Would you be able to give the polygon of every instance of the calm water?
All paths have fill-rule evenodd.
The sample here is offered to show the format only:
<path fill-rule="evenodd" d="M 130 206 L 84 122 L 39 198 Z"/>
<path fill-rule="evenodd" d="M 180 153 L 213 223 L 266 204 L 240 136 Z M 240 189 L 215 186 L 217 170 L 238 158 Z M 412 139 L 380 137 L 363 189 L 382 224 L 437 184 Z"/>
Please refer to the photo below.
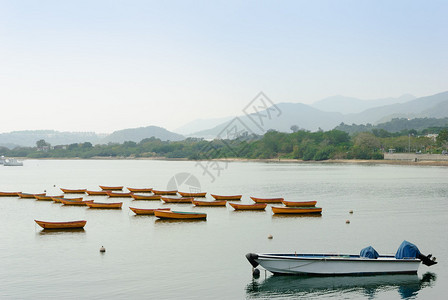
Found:
<path fill-rule="evenodd" d="M 241 163 L 230 163 L 214 180 L 193 162 L 147 161 L 101 161 L 89 160 L 55 161 L 29 160 L 21 167 L 0 167 L 0 191 L 46 192 L 52 195 L 60 194 L 59 187 L 98 189 L 98 185 L 117 185 L 165 189 L 174 175 L 189 172 L 198 179 L 199 184 L 191 178 L 182 184 L 181 176 L 176 177 L 180 191 L 201 185 L 201 190 L 217 194 L 243 194 L 243 203 L 250 202 L 249 196 L 281 196 L 289 200 L 317 200 L 323 211 L 322 217 L 274 217 L 269 209 L 265 212 L 235 212 L 228 207 L 195 208 L 187 204 L 165 205 L 157 201 L 133 201 L 123 197 L 123 210 L 95 210 L 82 207 L 66 207 L 51 202 L 12 198 L 0 198 L 0 218 L 3 224 L 0 228 L 0 299 L 15 299 L 81 298 L 98 299 L 110 298 L 207 299 L 237 299 L 290 298 L 319 299 L 331 297 L 341 299 L 442 299 L 448 292 L 448 273 L 445 263 L 448 252 L 447 232 L 448 226 L 448 168 L 376 165 Z M 394 253 L 404 239 L 414 242 L 424 254 L 433 253 L 440 263 L 432 267 L 420 266 L 418 275 L 320 278 L 277 276 L 262 272 L 260 279 L 252 280 L 250 265 L 243 256 L 248 252 L 328 252 L 357 254 L 364 247 L 371 245 L 380 253 Z M 147 208 L 164 206 L 187 211 L 202 211 L 208 214 L 207 222 L 170 222 L 157 220 L 154 216 L 134 216 L 127 206 Z M 88 221 L 84 231 L 64 232 L 45 232 L 33 222 L 34 218 L 52 221 L 83 219 Z M 107 250 L 105 254 L 99 254 L 102 244 Z M 85 197 L 108 201 L 105 197 Z M 266 239 L 269 234 L 274 235 L 272 240 Z"/>

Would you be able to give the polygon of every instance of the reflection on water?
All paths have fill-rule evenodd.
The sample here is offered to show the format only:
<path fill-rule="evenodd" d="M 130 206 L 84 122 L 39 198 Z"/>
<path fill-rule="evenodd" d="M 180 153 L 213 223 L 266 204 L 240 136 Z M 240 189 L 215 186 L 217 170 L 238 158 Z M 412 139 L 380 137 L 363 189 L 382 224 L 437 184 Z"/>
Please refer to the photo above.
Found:
<path fill-rule="evenodd" d="M 246 290 L 247 298 L 270 298 L 275 297 L 286 298 L 295 297 L 318 298 L 324 296 L 337 296 L 343 294 L 347 296 L 356 298 L 357 295 L 373 299 L 381 296 L 381 292 L 396 290 L 402 299 L 406 299 L 416 296 L 421 289 L 432 286 L 436 279 L 436 275 L 428 272 L 423 275 L 420 280 L 417 275 L 389 275 L 367 276 L 318 277 L 298 276 L 281 276 L 273 275 L 264 280 L 254 280 L 246 286 Z"/>
<path fill-rule="evenodd" d="M 85 234 L 85 232 L 84 228 L 75 228 L 71 229 L 44 229 L 39 231 L 38 234 L 41 235 L 68 235 L 81 234 Z"/>

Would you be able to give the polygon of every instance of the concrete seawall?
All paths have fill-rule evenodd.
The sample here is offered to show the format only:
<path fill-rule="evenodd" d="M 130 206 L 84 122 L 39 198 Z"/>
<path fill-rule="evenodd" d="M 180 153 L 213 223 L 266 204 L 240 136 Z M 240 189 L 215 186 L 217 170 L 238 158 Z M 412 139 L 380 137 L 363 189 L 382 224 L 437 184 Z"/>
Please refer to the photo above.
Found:
<path fill-rule="evenodd" d="M 384 159 L 387 160 L 392 160 L 413 161 L 448 161 L 448 155 L 436 154 L 426 154 L 404 153 L 395 153 L 391 154 L 389 153 L 385 153 L 384 155 Z"/>

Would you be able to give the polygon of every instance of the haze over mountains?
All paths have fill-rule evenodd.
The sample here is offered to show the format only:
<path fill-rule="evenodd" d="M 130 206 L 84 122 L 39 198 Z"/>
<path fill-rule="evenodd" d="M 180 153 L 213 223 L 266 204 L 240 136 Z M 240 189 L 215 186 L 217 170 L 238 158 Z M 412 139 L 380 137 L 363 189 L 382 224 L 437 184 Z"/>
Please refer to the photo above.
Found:
<path fill-rule="evenodd" d="M 301 103 L 279 103 L 274 106 L 250 115 L 232 116 L 221 118 L 194 120 L 177 129 L 180 134 L 172 132 L 160 127 L 152 126 L 119 130 L 109 134 L 99 134 L 92 132 L 60 132 L 52 130 L 20 131 L 0 134 L 0 145 L 11 148 L 17 146 L 35 146 L 37 140 L 43 139 L 53 145 L 61 145 L 75 143 L 90 142 L 94 144 L 119 143 L 126 141 L 139 142 L 143 139 L 152 137 L 173 141 L 182 140 L 186 137 L 196 137 L 209 139 L 220 138 L 232 138 L 235 133 L 245 131 L 249 133 L 262 134 L 270 129 L 285 132 L 291 132 L 291 126 L 295 125 L 299 128 L 314 131 L 321 129 L 330 130 L 342 123 L 349 124 L 377 124 L 387 122 L 395 118 L 448 118 L 448 91 L 429 96 L 417 98 L 411 95 L 404 95 L 397 98 L 388 98 L 373 100 L 362 100 L 350 97 L 337 96 L 326 98 L 309 105 Z"/>

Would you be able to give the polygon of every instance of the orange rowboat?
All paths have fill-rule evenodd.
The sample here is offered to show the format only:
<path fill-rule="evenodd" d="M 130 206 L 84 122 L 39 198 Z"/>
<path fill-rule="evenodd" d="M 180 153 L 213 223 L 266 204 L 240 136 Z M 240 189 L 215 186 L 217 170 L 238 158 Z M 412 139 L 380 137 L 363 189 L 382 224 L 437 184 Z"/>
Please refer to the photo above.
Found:
<path fill-rule="evenodd" d="M 127 193 L 115 192 L 107 191 L 107 195 L 110 197 L 132 197 L 132 192 Z"/>
<path fill-rule="evenodd" d="M 322 208 L 316 207 L 290 207 L 277 207 L 271 206 L 272 210 L 274 214 L 309 214 L 314 213 L 319 214 L 322 212 Z"/>
<path fill-rule="evenodd" d="M 242 204 L 230 203 L 229 201 L 229 205 L 231 206 L 236 210 L 265 210 L 265 209 L 267 205 L 266 203 L 246 204 Z"/>
<path fill-rule="evenodd" d="M 167 191 L 157 190 L 152 190 L 152 192 L 156 195 L 176 195 L 178 191 L 176 190 Z"/>
<path fill-rule="evenodd" d="M 208 214 L 202 213 L 190 212 L 170 211 L 154 210 L 154 215 L 159 218 L 166 219 L 190 220 L 195 219 L 206 219 L 207 215 Z"/>
<path fill-rule="evenodd" d="M 127 189 L 131 192 L 149 193 L 152 192 L 152 188 L 132 188 L 128 187 Z"/>
<path fill-rule="evenodd" d="M 242 195 L 234 195 L 230 196 L 218 195 L 211 194 L 211 196 L 217 200 L 241 200 Z"/>
<path fill-rule="evenodd" d="M 22 193 L 18 193 L 18 196 L 21 198 L 28 198 L 35 199 L 35 196 L 46 196 L 46 193 L 34 194 Z"/>
<path fill-rule="evenodd" d="M 107 191 L 104 190 L 100 191 L 92 191 L 86 190 L 86 193 L 89 195 L 94 196 L 98 195 L 103 196 L 107 196 L 108 194 L 107 195 Z"/>
<path fill-rule="evenodd" d="M 193 197 L 175 197 L 177 198 L 171 197 L 161 197 L 161 201 L 162 200 L 167 203 L 187 203 L 191 204 L 194 199 Z"/>
<path fill-rule="evenodd" d="M 93 200 L 82 201 L 74 200 L 67 200 L 69 199 L 59 198 L 60 202 L 64 205 L 82 206 L 86 206 L 86 203 L 95 201 Z"/>
<path fill-rule="evenodd" d="M 141 195 L 133 194 L 131 195 L 134 200 L 159 200 L 161 199 L 161 195 Z"/>
<path fill-rule="evenodd" d="M 86 189 L 70 189 L 60 188 L 63 193 L 81 194 L 84 194 L 86 191 Z"/>
<path fill-rule="evenodd" d="M 65 197 L 63 195 L 57 196 L 40 196 L 36 195 L 34 196 L 36 200 L 43 201 L 50 201 L 54 200 L 52 198 L 54 197 L 61 198 Z"/>
<path fill-rule="evenodd" d="M 0 197 L 17 197 L 20 192 L 0 192 Z"/>
<path fill-rule="evenodd" d="M 165 208 L 147 209 L 141 209 L 137 208 L 129 207 L 136 215 L 154 215 L 154 211 L 157 210 L 168 211 L 172 209 L 170 208 Z"/>
<path fill-rule="evenodd" d="M 226 200 L 214 201 L 204 201 L 192 200 L 191 202 L 196 206 L 226 206 L 227 201 Z"/>
<path fill-rule="evenodd" d="M 99 186 L 102 190 L 113 191 L 111 190 L 118 191 L 123 189 L 123 186 L 100 186 L 102 185 Z"/>
<path fill-rule="evenodd" d="M 206 197 L 206 192 L 193 193 L 187 192 L 177 192 L 183 197 Z"/>
<path fill-rule="evenodd" d="M 109 203 L 91 202 L 86 202 L 86 205 L 90 207 L 88 208 L 92 208 L 109 209 L 121 209 L 122 207 L 122 202 L 113 203 Z"/>
<path fill-rule="evenodd" d="M 52 200 L 55 202 L 62 203 L 61 200 L 62 199 L 74 201 L 82 201 L 83 199 L 82 197 L 76 198 L 72 198 L 56 197 L 52 197 Z"/>
<path fill-rule="evenodd" d="M 85 225 L 87 221 L 85 220 L 76 221 L 62 222 L 48 222 L 44 221 L 34 220 L 38 225 L 45 229 L 66 229 L 83 228 Z"/>
<path fill-rule="evenodd" d="M 281 202 L 288 207 L 312 207 L 316 205 L 317 201 L 306 201 L 302 202 L 292 201 L 287 201 L 285 200 Z"/>
<path fill-rule="evenodd" d="M 283 198 L 262 198 L 250 197 L 254 202 L 259 203 L 283 203 L 281 202 L 285 199 Z"/>

